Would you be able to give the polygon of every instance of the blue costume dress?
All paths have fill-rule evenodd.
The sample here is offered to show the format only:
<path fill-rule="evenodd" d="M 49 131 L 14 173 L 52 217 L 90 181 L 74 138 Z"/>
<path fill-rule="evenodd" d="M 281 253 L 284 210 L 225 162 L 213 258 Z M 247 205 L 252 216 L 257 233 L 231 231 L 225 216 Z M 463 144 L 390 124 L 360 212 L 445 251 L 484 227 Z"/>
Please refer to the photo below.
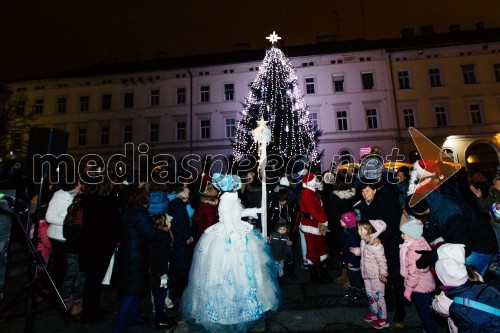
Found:
<path fill-rule="evenodd" d="M 180 309 L 183 314 L 190 320 L 202 326 L 209 332 L 246 332 L 266 311 L 278 309 L 281 293 L 277 280 L 276 268 L 268 246 L 260 233 L 255 230 L 253 226 L 241 220 L 243 210 L 236 192 L 226 192 L 221 197 L 219 208 L 220 221 L 206 230 L 200 239 L 195 249 L 188 285 L 183 294 Z"/>

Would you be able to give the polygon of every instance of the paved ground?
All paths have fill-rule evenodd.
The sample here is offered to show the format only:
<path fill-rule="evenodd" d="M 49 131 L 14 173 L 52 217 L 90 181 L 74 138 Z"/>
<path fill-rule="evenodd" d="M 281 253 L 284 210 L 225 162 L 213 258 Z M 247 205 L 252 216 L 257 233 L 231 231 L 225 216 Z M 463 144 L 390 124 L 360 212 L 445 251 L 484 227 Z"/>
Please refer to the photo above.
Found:
<path fill-rule="evenodd" d="M 282 307 L 276 313 L 271 313 L 253 327 L 252 332 L 372 332 L 376 331 L 361 319 L 367 311 L 367 305 L 360 303 L 354 304 L 344 297 L 344 291 L 340 285 L 334 284 L 309 284 L 309 273 L 297 266 L 296 271 L 300 278 L 295 281 L 286 281 L 282 288 L 284 299 Z M 73 322 L 65 318 L 60 311 L 51 306 L 46 301 L 36 302 L 37 311 L 33 323 L 34 328 L 33 332 L 49 333 L 53 332 L 92 333 L 110 332 L 119 303 L 117 298 L 115 289 L 109 287 L 104 290 L 102 299 L 103 307 L 110 311 L 106 321 L 98 325 L 81 325 L 77 321 Z M 21 299 L 17 305 L 10 306 L 7 310 L 0 314 L 0 333 L 7 332 L 24 332 L 25 325 L 24 306 L 25 302 Z M 147 323 L 128 329 L 133 333 L 146 332 L 157 332 L 154 327 L 154 317 L 148 300 L 145 296 L 142 300 L 143 315 L 150 318 Z M 405 320 L 405 332 L 422 332 L 421 323 L 414 306 L 407 307 L 407 316 Z M 179 323 L 173 332 L 205 332 L 202 327 L 186 322 L 179 313 L 175 313 Z M 7 281 L 6 300 L 23 284 L 22 276 Z M 332 270 L 332 276 L 340 272 Z M 441 327 L 440 332 L 448 331 Z"/>

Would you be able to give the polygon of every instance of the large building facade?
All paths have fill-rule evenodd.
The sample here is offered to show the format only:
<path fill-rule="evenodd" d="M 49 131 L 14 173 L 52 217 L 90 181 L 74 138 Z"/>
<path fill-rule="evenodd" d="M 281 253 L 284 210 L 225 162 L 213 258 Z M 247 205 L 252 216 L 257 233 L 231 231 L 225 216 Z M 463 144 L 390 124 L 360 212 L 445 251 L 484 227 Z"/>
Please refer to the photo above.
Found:
<path fill-rule="evenodd" d="M 492 30 L 422 36 L 371 42 L 354 41 L 320 44 L 282 49 L 293 64 L 313 122 L 323 131 L 319 148 L 323 150 L 322 169 L 328 168 L 335 155 L 350 154 L 357 157 L 362 146 L 375 147 L 385 156 L 397 147 L 410 163 L 418 154 L 407 129 L 414 126 L 450 154 L 458 162 L 467 167 L 498 165 L 500 149 L 500 31 Z M 125 143 L 130 142 L 128 157 L 132 151 L 149 155 L 170 154 L 178 160 L 189 154 L 230 156 L 233 152 L 231 143 L 250 84 L 256 77 L 265 52 L 261 50 L 174 59 L 163 59 L 126 64 L 104 65 L 38 79 L 13 82 L 7 86 L 18 104 L 17 117 L 26 120 L 26 127 L 51 127 L 69 132 L 68 153 L 77 159 L 88 154 L 98 154 L 105 160 L 115 154 L 126 154 Z M 18 148 L 19 142 L 28 140 L 26 131 L 19 130 L 10 134 L 12 150 Z"/>

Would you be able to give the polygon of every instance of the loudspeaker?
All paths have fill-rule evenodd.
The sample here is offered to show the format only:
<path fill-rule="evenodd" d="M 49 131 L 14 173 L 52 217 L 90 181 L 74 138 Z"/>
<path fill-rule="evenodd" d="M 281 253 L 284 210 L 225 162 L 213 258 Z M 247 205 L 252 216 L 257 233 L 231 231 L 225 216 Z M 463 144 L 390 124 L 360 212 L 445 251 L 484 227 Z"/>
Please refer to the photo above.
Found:
<path fill-rule="evenodd" d="M 55 176 L 56 169 L 59 163 L 67 160 L 63 154 L 66 154 L 67 150 L 69 134 L 64 131 L 51 128 L 32 127 L 30 131 L 26 163 L 24 170 L 25 177 L 33 179 L 35 182 L 40 183 L 42 176 L 48 177 Z"/>

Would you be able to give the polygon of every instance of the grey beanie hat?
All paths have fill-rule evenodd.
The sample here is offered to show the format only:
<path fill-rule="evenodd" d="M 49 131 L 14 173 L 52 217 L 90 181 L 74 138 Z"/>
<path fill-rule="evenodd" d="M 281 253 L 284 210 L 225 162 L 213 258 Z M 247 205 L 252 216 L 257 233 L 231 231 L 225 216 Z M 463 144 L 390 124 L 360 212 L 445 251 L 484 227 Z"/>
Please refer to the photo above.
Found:
<path fill-rule="evenodd" d="M 423 232 L 423 225 L 420 220 L 416 219 L 411 219 L 400 227 L 401 232 L 402 232 L 411 237 L 411 238 L 418 239 L 422 236 Z"/>

